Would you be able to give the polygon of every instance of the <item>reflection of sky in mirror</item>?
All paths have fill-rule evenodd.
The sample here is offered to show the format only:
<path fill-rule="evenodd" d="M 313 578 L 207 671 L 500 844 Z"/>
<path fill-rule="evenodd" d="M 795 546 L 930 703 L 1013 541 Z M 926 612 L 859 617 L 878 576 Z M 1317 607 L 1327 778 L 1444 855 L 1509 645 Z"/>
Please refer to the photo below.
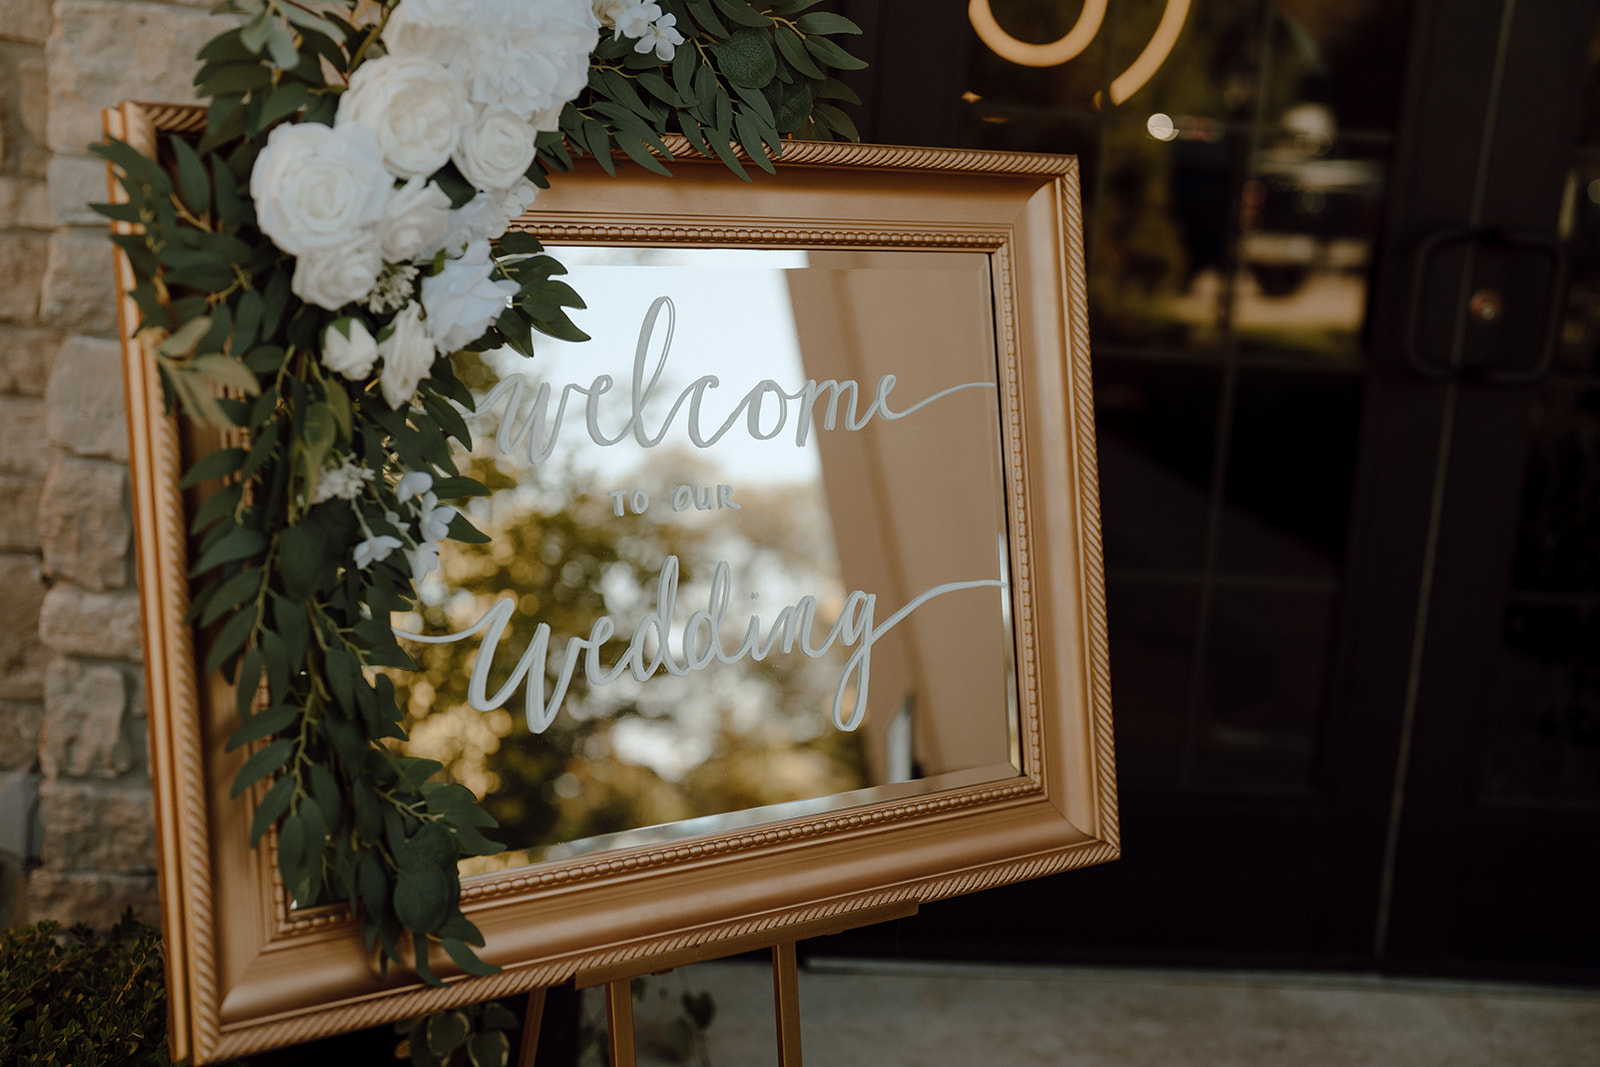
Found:
<path fill-rule="evenodd" d="M 707 390 L 702 424 L 714 429 L 762 379 L 770 379 L 791 392 L 806 380 L 785 273 L 807 266 L 807 253 L 797 250 L 719 249 L 630 249 L 551 246 L 548 251 L 570 270 L 563 278 L 582 296 L 589 308 L 570 312 L 572 320 L 592 338 L 576 344 L 534 334 L 535 358 L 530 361 L 508 350 L 489 357 L 497 374 L 522 373 L 533 383 L 546 380 L 552 385 L 552 413 L 565 383 L 588 385 L 600 374 L 610 374 L 616 383 L 600 400 L 600 429 L 613 435 L 628 417 L 630 377 L 643 324 L 652 302 L 661 295 L 671 298 L 676 312 L 665 368 L 646 409 L 646 426 L 656 429 L 680 394 L 702 375 L 716 375 L 720 384 Z M 772 440 L 756 440 L 743 431 L 742 415 L 736 428 L 713 447 L 693 449 L 725 482 L 811 482 L 821 475 L 814 434 L 803 447 L 795 445 L 792 422 Z M 595 445 L 583 428 L 583 395 L 573 395 L 551 462 L 567 460 L 602 477 L 622 477 L 637 468 L 644 456 L 631 438 L 609 448 Z M 684 427 L 688 411 L 679 411 L 659 451 L 692 447 Z M 653 372 L 668 333 L 665 313 L 651 332 L 645 378 Z M 773 426 L 777 405 L 769 394 L 765 427 Z"/>

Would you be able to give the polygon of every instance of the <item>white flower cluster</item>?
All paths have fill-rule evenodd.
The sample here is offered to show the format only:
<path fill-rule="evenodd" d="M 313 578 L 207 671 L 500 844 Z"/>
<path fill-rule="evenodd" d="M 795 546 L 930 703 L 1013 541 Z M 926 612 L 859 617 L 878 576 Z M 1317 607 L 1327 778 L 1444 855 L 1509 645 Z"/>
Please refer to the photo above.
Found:
<path fill-rule="evenodd" d="M 604 27 L 612 29 L 618 37 L 638 40 L 633 49 L 641 55 L 653 51 L 664 63 L 673 59 L 677 45 L 684 43 L 684 38 L 676 28 L 676 15 L 663 13 L 659 5 L 649 0 L 592 0 L 594 13 Z"/>
<path fill-rule="evenodd" d="M 403 505 L 414 498 L 417 502 L 416 526 L 417 536 L 409 549 L 401 538 L 386 534 L 373 534 L 368 530 L 368 537 L 354 548 L 354 561 L 359 569 L 364 569 L 372 563 L 384 560 L 397 549 L 401 549 L 411 568 L 414 582 L 419 583 L 438 566 L 439 552 L 437 542 L 447 536 L 450 523 L 457 513 L 455 507 L 439 504 L 433 490 L 433 477 L 426 472 L 412 471 L 401 477 L 395 487 L 396 500 Z M 389 523 L 410 537 L 410 527 L 395 512 L 387 512 L 385 516 Z"/>
<path fill-rule="evenodd" d="M 397 314 L 376 339 L 358 319 L 340 319 L 325 337 L 326 365 L 352 379 L 365 378 L 382 356 L 381 389 L 391 407 L 406 407 L 436 358 L 472 342 L 494 323 L 518 290 L 514 281 L 495 279 L 487 242 L 499 237 L 538 192 L 525 175 L 534 160 L 536 132 L 555 129 L 562 108 L 586 86 L 590 53 L 598 42 L 599 22 L 591 0 L 402 0 L 383 33 L 388 54 L 365 62 L 353 74 L 331 127 L 306 122 L 275 127 L 255 164 L 249 185 L 261 229 L 280 249 L 297 257 L 291 288 L 304 301 L 334 311 L 355 303 Z M 478 191 L 458 209 L 430 177 L 450 161 Z M 440 274 L 423 275 L 418 293 L 409 284 L 442 252 L 447 256 Z"/>

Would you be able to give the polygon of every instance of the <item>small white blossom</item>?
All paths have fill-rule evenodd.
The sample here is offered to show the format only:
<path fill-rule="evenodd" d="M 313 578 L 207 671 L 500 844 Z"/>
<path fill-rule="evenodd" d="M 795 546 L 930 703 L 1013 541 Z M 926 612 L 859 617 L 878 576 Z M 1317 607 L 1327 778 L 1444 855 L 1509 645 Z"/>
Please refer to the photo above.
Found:
<path fill-rule="evenodd" d="M 448 536 L 449 526 L 458 511 L 450 505 L 438 505 L 436 495 L 430 491 L 421 497 L 418 521 L 421 540 L 432 542 L 440 540 Z"/>
<path fill-rule="evenodd" d="M 384 268 L 366 301 L 367 308 L 376 313 L 394 312 L 402 309 L 413 299 L 418 269 L 413 265 L 388 263 Z"/>
<path fill-rule="evenodd" d="M 439 549 L 437 545 L 431 542 L 426 542 L 407 550 L 405 554 L 411 566 L 413 581 L 419 585 L 426 576 L 438 567 Z"/>
<path fill-rule="evenodd" d="M 395 491 L 397 502 L 404 503 L 413 498 L 429 492 L 433 484 L 433 476 L 425 471 L 411 471 L 402 476 L 396 485 Z M 397 522 L 398 516 L 387 512 L 390 523 Z"/>
<path fill-rule="evenodd" d="M 388 535 L 375 535 L 360 543 L 355 547 L 353 556 L 358 569 L 364 569 L 371 563 L 384 560 L 396 549 L 402 548 L 403 544 L 398 538 Z"/>
<path fill-rule="evenodd" d="M 676 46 L 684 43 L 685 38 L 675 29 L 676 15 L 668 14 L 658 18 L 645 29 L 634 48 L 635 52 L 642 54 L 649 52 L 653 49 L 658 59 L 668 62 L 674 57 Z"/>
<path fill-rule="evenodd" d="M 359 380 L 369 375 L 378 355 L 377 343 L 360 318 L 343 317 L 330 324 L 324 334 L 321 359 L 325 367 L 352 380 Z"/>
<path fill-rule="evenodd" d="M 651 22 L 660 17 L 661 10 L 658 4 L 644 0 L 593 0 L 594 10 L 604 26 L 611 28 L 621 37 L 637 38 L 643 35 Z"/>
<path fill-rule="evenodd" d="M 338 468 L 323 471 L 316 490 L 311 499 L 313 505 L 332 499 L 353 500 L 359 496 L 366 485 L 374 480 L 375 472 L 354 462 L 350 457 L 346 455 Z"/>

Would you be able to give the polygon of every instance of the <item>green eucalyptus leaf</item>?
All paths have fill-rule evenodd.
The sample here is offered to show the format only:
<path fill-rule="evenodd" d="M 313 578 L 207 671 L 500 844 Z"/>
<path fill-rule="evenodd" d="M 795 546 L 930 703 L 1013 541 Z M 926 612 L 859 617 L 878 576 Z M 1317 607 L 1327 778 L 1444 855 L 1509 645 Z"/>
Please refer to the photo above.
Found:
<path fill-rule="evenodd" d="M 244 488 L 242 482 L 234 481 L 220 487 L 205 500 L 197 511 L 191 524 L 191 533 L 200 533 L 208 529 L 212 524 L 234 512 L 243 498 Z"/>
<path fill-rule="evenodd" d="M 800 16 L 795 22 L 797 29 L 804 34 L 828 34 L 833 33 L 862 34 L 861 28 L 848 18 L 837 13 L 825 12 L 809 12 Z"/>
<path fill-rule="evenodd" d="M 684 47 L 676 50 L 671 65 L 672 85 L 683 103 L 674 106 L 685 107 L 694 96 L 693 77 L 700 62 L 698 49 Z"/>
<path fill-rule="evenodd" d="M 762 137 L 762 130 L 758 123 L 746 114 L 741 112 L 735 116 L 734 121 L 740 144 L 755 163 L 769 173 L 775 173 L 775 167 L 767 156 Z"/>
<path fill-rule="evenodd" d="M 309 519 L 301 524 L 287 528 L 280 536 L 278 557 L 285 595 L 295 600 L 308 600 L 323 588 L 325 580 L 332 577 L 332 567 L 325 554 L 330 546 L 320 527 Z"/>
<path fill-rule="evenodd" d="M 327 841 L 327 822 L 320 804 L 311 796 L 303 796 L 299 802 L 298 815 L 303 827 L 301 846 L 302 850 L 301 865 L 303 876 L 295 888 L 304 890 L 303 902 L 309 904 L 319 896 L 322 882 L 322 857 Z"/>
<path fill-rule="evenodd" d="M 250 648 L 242 659 L 238 676 L 235 683 L 235 698 L 237 714 L 241 720 L 247 718 L 254 703 L 260 686 L 263 668 L 263 660 L 259 648 Z"/>
<path fill-rule="evenodd" d="M 472 1067 L 505 1067 L 509 1059 L 509 1041 L 505 1033 L 496 1030 L 473 1035 L 467 1042 L 468 1057 Z M 451 958 L 468 973 L 484 975 L 497 973 L 500 969 L 474 960 L 478 968 L 489 968 L 482 970 L 469 969 L 452 951 Z M 451 942 L 445 942 L 446 952 L 450 951 Z"/>
<path fill-rule="evenodd" d="M 496 1001 L 491 1001 L 484 1005 L 483 1023 L 485 1027 L 497 1030 L 507 1030 L 520 1028 L 523 1021 L 503 1005 Z"/>
<path fill-rule="evenodd" d="M 312 763 L 308 773 L 312 794 L 317 801 L 330 826 L 340 825 L 343 806 L 342 793 L 338 780 L 328 768 L 320 763 Z"/>
<path fill-rule="evenodd" d="M 407 929 L 419 934 L 433 931 L 445 922 L 451 910 L 453 871 L 431 866 L 401 869 L 395 882 L 393 901 L 394 914 Z"/>
<path fill-rule="evenodd" d="M 248 758 L 236 776 L 231 788 L 230 797 L 237 797 L 256 782 L 281 769 L 291 755 L 295 745 L 294 740 L 285 738 L 275 741 L 258 750 Z"/>
<path fill-rule="evenodd" d="M 218 583 L 208 586 L 211 591 L 207 604 L 199 619 L 200 626 L 209 626 L 223 614 L 258 596 L 266 577 L 266 572 L 260 568 L 247 568 Z"/>
<path fill-rule="evenodd" d="M 806 50 L 824 64 L 835 69 L 849 70 L 864 69 L 868 64 L 864 61 L 852 56 L 841 47 L 826 37 L 813 35 L 805 38 L 804 42 Z"/>
<path fill-rule="evenodd" d="M 310 88 L 302 82 L 294 81 L 285 81 L 266 97 L 262 105 L 257 121 L 263 126 L 269 126 L 290 116 L 312 102 L 313 96 Z"/>
<path fill-rule="evenodd" d="M 267 50 L 274 65 L 284 72 L 296 70 L 300 64 L 300 58 L 292 33 L 286 24 L 274 19 L 269 30 L 267 42 Z"/>
<path fill-rule="evenodd" d="M 698 24 L 712 35 L 719 38 L 726 38 L 730 32 L 717 15 L 711 4 L 710 0 L 686 0 L 687 7 L 691 15 Z"/>
<path fill-rule="evenodd" d="M 768 84 L 776 74 L 777 60 L 770 35 L 762 30 L 746 28 L 739 30 L 725 40 L 711 44 L 709 48 L 723 75 L 730 83 L 758 89 Z"/>
<path fill-rule="evenodd" d="M 172 137 L 168 142 L 177 164 L 179 176 L 179 188 L 182 200 L 194 216 L 204 217 L 209 214 L 211 207 L 211 180 L 204 163 L 187 141 L 180 137 Z"/>
<path fill-rule="evenodd" d="M 687 102 L 667 81 L 658 74 L 646 70 L 638 75 L 638 84 L 657 99 L 673 108 L 680 108 L 686 106 Z"/>
<path fill-rule="evenodd" d="M 249 743 L 265 739 L 288 728 L 300 719 L 302 712 L 297 708 L 285 704 L 265 709 L 247 718 L 230 736 L 225 750 L 230 752 Z"/>
<path fill-rule="evenodd" d="M 256 556 L 268 547 L 268 539 L 260 531 L 244 527 L 235 527 L 206 550 L 190 572 L 191 576 L 196 576 L 222 564 Z"/>
<path fill-rule="evenodd" d="M 426 1039 L 429 1050 L 435 1055 L 442 1058 L 450 1056 L 455 1050 L 463 1046 L 471 1030 L 471 1024 L 465 1014 L 459 1011 L 444 1011 L 429 1016 L 425 1022 Z"/>
<path fill-rule="evenodd" d="M 251 396 L 257 395 L 260 390 L 255 373 L 241 361 L 221 354 L 197 356 L 192 362 L 193 368 L 204 377 L 220 386 L 237 390 Z"/>
<path fill-rule="evenodd" d="M 814 109 L 816 116 L 827 123 L 834 130 L 852 141 L 859 141 L 860 137 L 853 122 L 845 113 L 830 105 L 817 102 Z"/>
<path fill-rule="evenodd" d="M 268 830 L 287 811 L 295 791 L 296 784 L 294 778 L 285 776 L 276 781 L 263 798 L 253 816 L 250 834 L 251 847 L 255 847 Z"/>
<path fill-rule="evenodd" d="M 767 16 L 753 9 L 751 5 L 741 0 L 713 0 L 718 10 L 726 16 L 731 22 L 747 27 L 763 28 L 771 25 L 772 20 Z"/>
<path fill-rule="evenodd" d="M 459 941 L 465 944 L 480 947 L 484 946 L 485 940 L 480 930 L 457 910 L 439 929 L 438 936 L 442 939 L 447 938 Z M 518 1025 L 514 1020 L 512 1025 Z"/>
<path fill-rule="evenodd" d="M 279 828 L 278 839 L 278 867 L 285 886 L 291 895 L 297 897 L 309 879 L 305 870 L 305 845 L 307 838 L 307 825 L 297 812 L 291 812 L 283 820 Z M 301 899 L 302 904 L 312 903 Z"/>
<path fill-rule="evenodd" d="M 236 447 L 216 450 L 204 456 L 193 465 L 185 475 L 180 484 L 180 488 L 189 489 L 206 481 L 230 476 L 237 471 L 248 454 L 242 449 Z"/>
<path fill-rule="evenodd" d="M 275 702 L 287 699 L 288 680 L 291 675 L 291 662 L 287 644 L 279 634 L 271 630 L 263 631 L 260 647 L 268 685 L 269 699 Z"/>
<path fill-rule="evenodd" d="M 775 28 L 774 40 L 780 53 L 799 73 L 807 77 L 820 80 L 824 78 L 825 74 L 808 52 L 806 46 L 806 39 L 802 39 L 794 30 L 784 25 L 779 25 Z"/>

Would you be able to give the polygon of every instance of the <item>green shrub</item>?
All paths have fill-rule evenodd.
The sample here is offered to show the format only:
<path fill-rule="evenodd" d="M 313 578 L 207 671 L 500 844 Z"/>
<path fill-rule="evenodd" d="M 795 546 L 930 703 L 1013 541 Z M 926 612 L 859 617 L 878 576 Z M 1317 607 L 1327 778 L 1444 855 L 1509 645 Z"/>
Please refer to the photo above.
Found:
<path fill-rule="evenodd" d="M 59 925 L 49 921 L 0 933 L 0 1063 L 22 1067 L 169 1067 L 164 976 L 159 932 L 134 920 L 129 911 L 104 937 L 80 924 L 61 935 Z"/>

